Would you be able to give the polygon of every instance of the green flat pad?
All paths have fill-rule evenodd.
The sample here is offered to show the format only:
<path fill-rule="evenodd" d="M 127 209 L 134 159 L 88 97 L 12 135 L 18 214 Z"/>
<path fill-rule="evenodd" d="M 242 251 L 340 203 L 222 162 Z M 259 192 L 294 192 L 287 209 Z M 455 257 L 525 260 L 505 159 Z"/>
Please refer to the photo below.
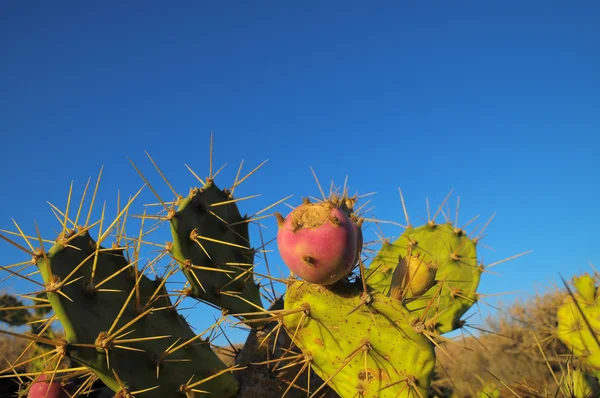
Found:
<path fill-rule="evenodd" d="M 476 243 L 456 230 L 451 223 L 431 225 L 427 224 L 416 228 L 407 228 L 399 238 L 391 244 L 384 244 L 382 248 L 369 267 L 366 273 L 367 284 L 389 296 L 392 277 L 400 258 L 407 256 L 412 242 L 412 255 L 420 255 L 423 260 L 438 266 L 435 279 L 437 283 L 428 290 L 420 297 L 413 297 L 405 302 L 407 308 L 417 315 L 421 315 L 427 311 L 426 318 L 432 320 L 438 333 L 446 333 L 460 327 L 460 318 L 477 300 L 476 290 L 478 286 L 482 270 L 477 263 Z"/>
<path fill-rule="evenodd" d="M 252 270 L 254 259 L 254 251 L 250 248 L 248 228 L 248 223 L 241 223 L 227 227 L 243 220 L 235 203 L 219 204 L 233 199 L 227 193 L 221 190 L 213 182 L 209 182 L 201 189 L 192 191 L 190 195 L 179 203 L 178 209 L 171 221 L 171 230 L 173 242 L 170 250 L 191 285 L 191 296 L 213 304 L 234 314 L 260 311 L 262 307 L 259 287 L 254 280 Z M 193 268 L 189 265 L 215 268 L 232 272 L 228 273 Z M 194 230 L 197 234 L 197 240 L 192 240 L 191 235 Z"/>
<path fill-rule="evenodd" d="M 284 324 L 290 335 L 295 335 L 295 342 L 304 354 L 312 356 L 314 370 L 324 380 L 343 398 L 360 397 L 416 397 L 427 396 L 435 363 L 434 345 L 424 336 L 416 332 L 410 325 L 416 319 L 399 302 L 371 289 L 373 300 L 370 305 L 373 313 L 365 306 L 351 313 L 361 302 L 360 298 L 362 290 L 359 285 L 345 285 L 334 291 L 319 285 L 298 281 L 289 285 L 285 301 L 285 310 L 299 309 L 306 304 L 310 305 L 309 316 L 303 317 L 303 312 L 284 316 Z M 406 379 L 415 381 L 416 387 L 407 387 Z M 367 342 L 369 347 L 366 358 L 363 348 Z"/>
<path fill-rule="evenodd" d="M 132 392 L 159 386 L 142 394 L 145 398 L 186 396 L 177 391 L 193 376 L 192 383 L 227 368 L 206 343 L 199 339 L 163 359 L 171 361 L 161 363 L 158 378 L 155 360 L 180 338 L 179 343 L 194 338 L 195 334 L 181 315 L 176 312 L 163 287 L 158 294 L 159 299 L 148 306 L 157 309 L 143 317 L 118 335 L 135 330 L 120 339 L 128 339 L 161 336 L 170 336 L 162 339 L 119 343 L 124 346 L 143 350 L 143 352 L 112 347 L 109 351 L 110 369 L 107 364 L 105 351 L 91 347 L 81 347 L 76 344 L 94 345 L 100 333 L 108 331 L 121 310 L 135 284 L 135 265 L 127 267 L 128 262 L 118 250 L 101 249 L 98 255 L 94 279 L 96 285 L 119 270 L 126 269 L 99 287 L 110 291 L 89 292 L 89 283 L 95 256 L 87 257 L 95 251 L 95 243 L 87 232 L 72 239 L 66 247 L 59 242 L 51 248 L 47 255 L 52 274 L 63 280 L 81 263 L 86 262 L 68 279 L 75 282 L 63 286 L 61 290 L 72 302 L 59 293 L 48 291 L 48 298 L 66 333 L 68 357 L 92 370 L 115 392 L 121 388 L 113 374 L 113 370 Z M 145 310 L 144 306 L 159 286 L 159 281 L 152 281 L 143 274 L 139 284 L 139 296 L 140 308 L 136 308 L 136 294 L 132 296 L 113 331 L 117 331 Z M 233 397 L 237 390 L 237 383 L 232 374 L 228 372 L 196 387 L 213 392 L 213 396 Z M 43 257 L 36 261 L 46 285 L 52 280 Z"/>

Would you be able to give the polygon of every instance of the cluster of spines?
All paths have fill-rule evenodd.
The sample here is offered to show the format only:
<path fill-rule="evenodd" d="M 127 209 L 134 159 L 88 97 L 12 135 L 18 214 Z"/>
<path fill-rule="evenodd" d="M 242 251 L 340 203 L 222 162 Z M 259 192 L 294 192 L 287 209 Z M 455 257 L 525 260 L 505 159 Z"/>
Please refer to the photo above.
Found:
<path fill-rule="evenodd" d="M 165 245 L 166 251 L 179 267 L 187 279 L 189 286 L 181 291 L 185 295 L 199 300 L 221 310 L 226 314 L 240 314 L 263 311 L 260 286 L 255 280 L 254 263 L 254 255 L 262 250 L 250 248 L 249 224 L 270 216 L 262 214 L 288 199 L 284 198 L 259 211 L 251 216 L 241 215 L 237 207 L 238 202 L 253 198 L 260 195 L 233 198 L 234 191 L 238 186 L 264 165 L 266 160 L 244 176 L 240 177 L 243 161 L 238 170 L 235 181 L 230 189 L 219 189 L 213 181 L 222 168 L 213 174 L 212 159 L 212 135 L 211 138 L 210 173 L 206 179 L 200 178 L 190 167 L 185 165 L 202 186 L 198 188 L 192 188 L 186 198 L 178 194 L 152 159 L 153 164 L 174 195 L 176 200 L 172 202 L 164 202 L 153 187 L 152 189 L 166 215 L 144 216 L 169 222 L 172 240 Z M 145 176 L 135 167 L 137 171 L 147 184 L 150 185 Z"/>
<path fill-rule="evenodd" d="M 432 217 L 429 208 L 429 201 L 427 201 L 427 222 L 415 228 L 411 223 L 401 189 L 400 196 L 406 220 L 404 231 L 396 241 L 384 240 L 381 248 L 366 271 L 367 283 L 372 287 L 403 302 L 410 311 L 421 316 L 429 330 L 442 334 L 463 327 L 464 321 L 460 318 L 481 298 L 477 291 L 481 275 L 488 268 L 500 263 L 529 253 L 525 252 L 507 259 L 485 266 L 477 259 L 477 247 L 483 237 L 483 233 L 494 216 L 488 220 L 475 237 L 470 238 L 464 229 L 478 217 L 473 218 L 460 228 L 458 224 L 458 213 L 460 197 L 457 201 L 455 221 L 450 220 L 444 209 L 452 191 L 446 197 Z M 436 220 L 440 213 L 444 215 L 446 222 L 437 224 Z"/>
<path fill-rule="evenodd" d="M 93 241 L 85 229 L 61 236 L 49 251 L 36 252 L 34 259 L 42 274 L 45 291 L 57 317 L 66 331 L 66 340 L 57 342 L 37 337 L 38 342 L 55 346 L 58 364 L 63 356 L 94 371 L 109 387 L 125 397 L 143 391 L 149 396 L 179 392 L 184 393 L 195 388 L 195 383 L 181 378 L 187 374 L 191 376 L 193 372 L 208 377 L 226 368 L 199 335 L 194 334 L 185 320 L 176 312 L 160 279 L 152 281 L 131 262 L 126 260 L 120 248 L 105 249 Z M 235 379 L 224 373 L 221 380 L 205 380 L 209 387 L 231 397 L 235 392 Z"/>
<path fill-rule="evenodd" d="M 285 302 L 286 315 L 283 322 L 293 340 L 302 351 L 302 357 L 306 366 L 312 366 L 316 373 L 342 397 L 419 397 L 427 395 L 435 361 L 434 346 L 415 317 L 410 315 L 402 305 L 359 283 L 342 283 L 330 288 L 301 281 L 290 281 Z M 320 390 L 314 390 L 312 397 Z"/>
<path fill-rule="evenodd" d="M 250 248 L 247 219 L 242 218 L 237 210 L 234 199 L 228 191 L 218 189 L 213 181 L 208 180 L 203 188 L 192 190 L 187 198 L 179 202 L 178 210 L 169 212 L 169 219 L 173 241 L 169 248 L 169 252 L 179 265 L 191 285 L 190 296 L 210 303 L 231 313 L 246 313 L 262 309 L 259 286 L 254 280 L 254 250 Z M 212 203 L 204 199 L 212 193 L 215 197 Z M 218 215 L 217 206 L 224 211 Z"/>

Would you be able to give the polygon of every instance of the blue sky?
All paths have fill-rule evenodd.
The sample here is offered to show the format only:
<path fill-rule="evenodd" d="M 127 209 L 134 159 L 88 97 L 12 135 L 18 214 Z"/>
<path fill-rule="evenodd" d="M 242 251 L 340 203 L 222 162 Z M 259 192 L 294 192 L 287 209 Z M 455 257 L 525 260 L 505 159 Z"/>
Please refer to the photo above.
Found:
<path fill-rule="evenodd" d="M 20 2 L 5 3 L 0 13 L 0 133 L 4 142 L 0 147 L 0 228 L 13 229 L 11 216 L 30 234 L 34 234 L 34 218 L 49 239 L 60 228 L 45 201 L 64 208 L 71 179 L 77 195 L 104 164 L 104 173 L 98 201 L 107 200 L 107 210 L 114 216 L 117 189 L 125 196 L 135 193 L 143 182 L 127 160 L 128 156 L 167 199 L 170 193 L 144 154 L 147 149 L 179 192 L 186 194 L 195 181 L 183 164 L 207 176 L 210 130 L 215 134 L 214 168 L 228 163 L 216 183 L 230 186 L 242 158 L 246 172 L 268 158 L 266 166 L 240 187 L 238 195 L 263 195 L 239 205 L 248 215 L 290 194 L 295 205 L 302 196 L 318 194 L 309 166 L 313 167 L 325 186 L 333 179 L 340 186 L 347 174 L 351 188 L 363 193 L 377 192 L 372 201 L 377 218 L 404 222 L 397 187 L 403 189 L 412 218 L 426 217 L 425 198 L 437 205 L 452 187 L 461 199 L 461 221 L 481 213 L 481 221 L 497 212 L 483 242 L 495 249 L 479 252 L 488 263 L 531 249 L 532 254 L 493 268 L 501 275 L 485 274 L 479 289 L 484 294 L 517 291 L 527 293 L 589 268 L 589 259 L 600 267 L 598 223 L 600 124 L 600 43 L 600 7 L 597 2 L 429 2 L 258 2 L 233 1 L 219 4 L 181 1 L 175 5 L 154 1 L 98 4 L 60 1 L 30 6 Z M 19 253 L 0 242 L 3 266 L 24 259 Z M 277 231 L 272 220 L 265 220 L 265 239 L 272 239 Z M 133 207 L 155 201 L 147 189 Z M 271 244 L 270 263 L 286 271 Z M 391 238 L 402 231 L 389 224 L 382 229 Z M 194 325 L 203 325 L 201 310 L 189 316 Z M 366 230 L 367 240 L 375 239 L 372 226 Z M 163 232 L 154 238 L 161 243 L 169 239 Z M 256 227 L 251 230 L 256 247 L 259 243 Z M 496 304 L 498 296 L 484 300 Z M 18 283 L 10 289 L 27 289 Z"/>

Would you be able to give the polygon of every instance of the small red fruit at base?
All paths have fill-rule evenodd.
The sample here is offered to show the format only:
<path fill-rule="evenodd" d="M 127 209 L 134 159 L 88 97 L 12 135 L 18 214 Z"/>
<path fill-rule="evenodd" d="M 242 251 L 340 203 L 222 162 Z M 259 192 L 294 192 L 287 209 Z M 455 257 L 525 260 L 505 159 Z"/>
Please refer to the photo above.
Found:
<path fill-rule="evenodd" d="M 49 382 L 50 378 L 45 374 L 43 374 L 33 383 L 28 392 L 28 398 L 67 398 L 67 395 L 58 381 Z"/>

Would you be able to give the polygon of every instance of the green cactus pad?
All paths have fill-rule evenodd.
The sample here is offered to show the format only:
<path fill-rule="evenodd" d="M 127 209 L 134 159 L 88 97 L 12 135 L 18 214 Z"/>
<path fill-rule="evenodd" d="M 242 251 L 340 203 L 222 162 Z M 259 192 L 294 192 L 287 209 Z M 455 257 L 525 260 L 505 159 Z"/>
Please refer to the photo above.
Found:
<path fill-rule="evenodd" d="M 371 289 L 368 296 L 363 295 L 361 284 L 343 284 L 330 288 L 301 281 L 289 283 L 285 303 L 285 312 L 296 311 L 284 316 L 284 326 L 306 358 L 311 358 L 312 369 L 343 398 L 360 397 L 378 398 L 393 397 L 419 397 L 428 396 L 435 359 L 433 344 L 419 331 L 418 319 L 410 314 L 400 302 Z M 370 304 L 361 305 L 367 297 Z"/>
<path fill-rule="evenodd" d="M 367 283 L 372 287 L 390 296 L 394 272 L 401 260 L 409 255 L 417 258 L 425 264 L 437 268 L 434 283 L 420 296 L 403 295 L 404 301 L 407 308 L 417 315 L 422 315 L 427 310 L 426 317 L 438 333 L 446 333 L 460 327 L 460 318 L 477 300 L 476 290 L 478 286 L 482 270 L 477 264 L 476 242 L 465 235 L 464 231 L 456 228 L 450 223 L 442 224 L 429 223 L 415 228 L 409 227 L 394 243 L 385 243 L 370 265 L 366 273 Z"/>
<path fill-rule="evenodd" d="M 600 396 L 600 384 L 596 378 L 579 369 L 568 372 L 563 382 L 566 392 L 566 396 L 576 398 L 594 398 Z"/>
<path fill-rule="evenodd" d="M 223 363 L 210 348 L 209 343 L 195 338 L 195 334 L 185 320 L 173 307 L 161 280 L 152 281 L 139 271 L 135 263 L 129 263 L 120 249 L 96 249 L 96 243 L 87 232 L 69 235 L 61 237 L 46 254 L 36 253 L 35 260 L 45 283 L 48 297 L 54 311 L 65 330 L 66 341 L 63 347 L 65 355 L 73 361 L 87 367 L 97 375 L 114 391 L 119 391 L 118 396 L 127 396 L 127 391 L 132 392 L 149 389 L 141 395 L 147 398 L 158 397 L 186 397 L 180 388 L 190 381 L 194 383 L 222 371 L 224 373 L 194 388 L 210 391 L 214 396 L 233 397 L 238 387 L 236 380 Z M 176 347 L 191 339 L 195 339 L 183 347 L 163 356 L 170 347 Z M 113 341 L 105 340 L 108 335 Z M 134 288 L 138 279 L 138 289 Z"/>
<path fill-rule="evenodd" d="M 558 310 L 557 315 L 558 326 L 557 327 L 557 336 L 568 348 L 572 350 L 574 355 L 579 358 L 588 366 L 594 370 L 595 375 L 600 375 L 600 302 L 598 299 L 591 302 L 587 300 L 578 293 L 572 296 L 568 295 Z"/>
<path fill-rule="evenodd" d="M 170 250 L 191 285 L 190 296 L 208 302 L 232 313 L 247 313 L 260 311 L 262 307 L 259 286 L 255 283 L 252 271 L 255 251 L 250 248 L 248 225 L 241 216 L 233 198 L 228 191 L 219 189 L 210 179 L 201 189 L 192 189 L 188 197 L 179 202 L 177 211 L 171 214 L 171 230 L 173 241 Z"/>
<path fill-rule="evenodd" d="M 586 274 L 579 276 L 575 276 L 573 279 L 573 283 L 577 293 L 586 301 L 589 303 L 593 303 L 596 297 L 596 291 L 595 282 L 593 277 L 586 273 Z"/>

